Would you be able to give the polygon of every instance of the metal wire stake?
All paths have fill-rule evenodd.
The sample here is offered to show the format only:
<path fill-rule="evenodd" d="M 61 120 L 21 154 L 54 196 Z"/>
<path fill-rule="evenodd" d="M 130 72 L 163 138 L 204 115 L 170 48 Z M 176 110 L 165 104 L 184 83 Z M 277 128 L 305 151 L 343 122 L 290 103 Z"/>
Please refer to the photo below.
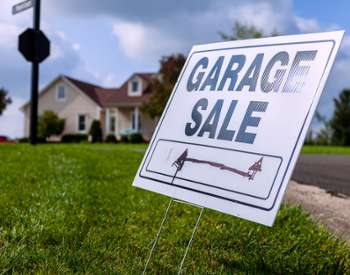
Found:
<path fill-rule="evenodd" d="M 180 275 L 182 271 L 183 266 L 187 255 L 190 248 L 196 232 L 203 213 L 204 211 L 204 207 L 201 207 L 201 210 L 199 215 L 197 219 L 197 221 L 193 230 L 192 233 L 191 237 L 187 245 L 184 255 L 180 264 L 179 270 L 178 271 L 178 275 Z"/>
<path fill-rule="evenodd" d="M 173 201 L 173 199 L 171 199 L 166 209 L 161 223 L 156 236 L 156 239 L 155 239 L 150 252 L 146 263 L 143 271 L 142 274 L 143 275 L 145 274 L 150 260 L 153 253 L 156 247 L 156 245 L 159 239 L 160 235 L 161 232 L 164 224 L 167 218 L 169 210 Z"/>
<path fill-rule="evenodd" d="M 154 241 L 150 252 L 143 271 L 141 275 L 145 275 L 149 262 L 153 253 L 155 249 L 165 222 L 168 216 L 168 213 L 174 199 L 172 198 L 169 202 L 169 203 L 166 209 L 161 223 Z M 184 263 L 189 250 L 193 241 L 196 232 L 199 225 L 200 220 L 204 211 L 204 207 L 201 207 L 201 210 L 196 222 L 194 229 L 193 229 L 191 237 L 187 245 L 183 258 L 182 258 L 178 272 L 178 275 L 181 274 Z M 172 185 L 174 181 L 178 172 L 181 168 L 177 166 L 177 169 L 172 179 L 171 183 Z"/>
<path fill-rule="evenodd" d="M 167 218 L 169 210 L 172 204 L 173 200 L 173 198 L 172 197 L 166 209 L 161 223 L 157 233 L 156 238 L 153 244 L 147 260 L 143 271 L 142 274 L 143 275 L 145 274 L 150 260 L 153 253 L 156 247 L 156 245 L 158 241 L 164 224 Z M 177 168 L 175 173 L 172 179 L 171 184 L 173 184 L 175 178 L 179 170 L 179 168 Z"/>

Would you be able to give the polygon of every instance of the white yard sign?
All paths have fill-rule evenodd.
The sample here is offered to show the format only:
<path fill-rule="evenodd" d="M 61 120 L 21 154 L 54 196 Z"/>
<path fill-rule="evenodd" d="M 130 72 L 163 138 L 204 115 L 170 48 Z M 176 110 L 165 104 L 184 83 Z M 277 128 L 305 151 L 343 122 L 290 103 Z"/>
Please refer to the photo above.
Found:
<path fill-rule="evenodd" d="M 207 44 L 193 47 L 158 125 L 135 179 L 133 185 L 178 199 L 270 226 L 273 224 L 308 129 L 336 55 L 343 35 L 343 30 L 334 32 L 288 36 Z"/>

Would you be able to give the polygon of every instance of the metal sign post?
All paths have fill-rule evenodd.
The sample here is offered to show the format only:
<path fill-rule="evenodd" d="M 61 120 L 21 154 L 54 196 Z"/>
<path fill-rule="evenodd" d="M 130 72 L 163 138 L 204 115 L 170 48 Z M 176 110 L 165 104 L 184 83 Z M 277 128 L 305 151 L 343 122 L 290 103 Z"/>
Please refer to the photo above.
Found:
<path fill-rule="evenodd" d="M 13 15 L 30 8 L 34 6 L 33 19 L 33 29 L 28 29 L 23 32 L 19 37 L 18 49 L 22 54 L 26 60 L 32 63 L 31 90 L 31 97 L 30 120 L 30 143 L 34 146 L 37 142 L 37 132 L 38 110 L 38 98 L 39 76 L 39 64 L 47 58 L 50 54 L 50 42 L 43 32 L 40 29 L 40 16 L 41 0 L 32 0 L 28 1 L 25 1 L 14 6 L 13 9 Z"/>
<path fill-rule="evenodd" d="M 38 102 L 39 68 L 39 63 L 36 57 L 32 62 L 32 68 L 31 91 L 31 109 L 30 132 L 30 143 L 34 146 L 37 142 L 37 131 L 38 109 Z M 36 33 L 40 31 L 40 8 L 41 0 L 35 0 L 33 19 L 34 32 Z M 35 53 L 39 46 L 36 39 L 34 43 L 34 47 Z"/>

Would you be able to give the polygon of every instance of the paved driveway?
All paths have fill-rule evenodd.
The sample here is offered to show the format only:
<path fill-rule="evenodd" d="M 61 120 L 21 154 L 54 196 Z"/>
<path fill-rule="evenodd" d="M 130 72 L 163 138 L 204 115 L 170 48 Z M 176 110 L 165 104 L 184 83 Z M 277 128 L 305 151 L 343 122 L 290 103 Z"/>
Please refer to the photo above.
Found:
<path fill-rule="evenodd" d="M 350 155 L 317 155 L 300 155 L 300 156 L 292 176 L 292 179 L 300 183 L 317 186 L 334 194 L 342 194 L 350 196 Z"/>

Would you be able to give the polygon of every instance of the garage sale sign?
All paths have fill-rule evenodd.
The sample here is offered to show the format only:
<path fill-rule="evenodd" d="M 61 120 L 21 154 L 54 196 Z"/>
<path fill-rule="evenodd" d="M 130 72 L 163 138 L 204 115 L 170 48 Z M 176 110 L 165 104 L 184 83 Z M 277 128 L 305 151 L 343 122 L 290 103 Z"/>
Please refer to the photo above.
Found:
<path fill-rule="evenodd" d="M 267 225 L 272 226 L 316 108 L 339 47 L 344 31 L 331 32 L 226 42 L 194 46 L 179 77 L 132 185 L 201 206 Z"/>

